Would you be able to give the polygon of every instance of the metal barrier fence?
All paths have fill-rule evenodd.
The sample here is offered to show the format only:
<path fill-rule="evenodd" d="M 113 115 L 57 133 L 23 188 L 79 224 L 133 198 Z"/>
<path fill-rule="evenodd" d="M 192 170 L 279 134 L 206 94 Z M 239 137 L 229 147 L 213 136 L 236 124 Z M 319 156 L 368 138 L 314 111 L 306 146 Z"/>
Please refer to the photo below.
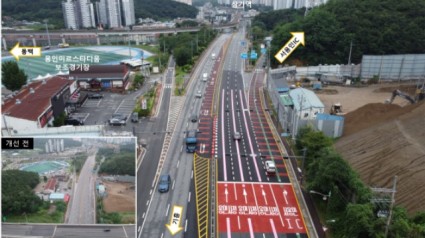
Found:
<path fill-rule="evenodd" d="M 366 79 L 370 79 L 374 77 L 374 76 L 379 78 L 379 81 L 394 81 L 415 80 L 420 79 L 425 77 L 425 54 L 404 54 L 400 55 L 384 55 L 380 56 L 370 55 L 364 55 L 362 59 L 361 70 L 361 76 L 362 80 Z"/>

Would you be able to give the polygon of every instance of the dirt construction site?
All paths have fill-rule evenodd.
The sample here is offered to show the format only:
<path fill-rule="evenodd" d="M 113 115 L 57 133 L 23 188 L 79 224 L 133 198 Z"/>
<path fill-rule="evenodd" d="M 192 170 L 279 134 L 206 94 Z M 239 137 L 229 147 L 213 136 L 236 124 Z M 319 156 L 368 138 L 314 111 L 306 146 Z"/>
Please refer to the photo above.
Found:
<path fill-rule="evenodd" d="M 408 101 L 400 97 L 396 97 L 391 105 L 384 102 L 391 98 L 393 90 L 398 89 L 412 96 L 415 92 L 415 85 L 381 84 L 358 88 L 351 87 L 329 86 L 317 94 L 325 105 L 325 111 L 329 112 L 332 103 L 341 103 L 345 119 L 344 132 L 342 137 L 338 139 L 335 145 L 336 149 L 351 165 L 369 187 L 379 187 L 392 188 L 393 178 L 397 175 L 396 204 L 403 206 L 412 215 L 417 211 L 425 211 L 424 197 L 425 191 L 425 100 L 412 104 Z"/>
<path fill-rule="evenodd" d="M 104 200 L 104 208 L 106 212 L 135 212 L 135 191 L 134 184 L 128 183 L 113 182 L 103 181 L 108 195 Z"/>

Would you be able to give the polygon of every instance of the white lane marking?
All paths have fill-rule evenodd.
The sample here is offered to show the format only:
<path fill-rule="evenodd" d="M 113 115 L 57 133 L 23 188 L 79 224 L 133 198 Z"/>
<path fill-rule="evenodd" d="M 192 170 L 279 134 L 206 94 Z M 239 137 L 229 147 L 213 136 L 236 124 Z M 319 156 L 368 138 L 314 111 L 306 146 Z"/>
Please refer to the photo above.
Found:
<path fill-rule="evenodd" d="M 179 166 L 180 160 L 178 160 L 177 163 L 177 169 Z"/>
<path fill-rule="evenodd" d="M 185 233 L 187 231 L 187 227 L 188 221 L 186 218 L 185 223 Z"/>
<path fill-rule="evenodd" d="M 275 206 L 278 207 L 278 205 L 273 189 L 270 183 L 269 185 L 272 195 L 273 198 L 275 203 Z M 285 227 L 282 217 L 281 212 L 280 214 L 280 209 L 278 209 L 279 215 L 279 217 L 281 221 L 283 227 Z"/>
<path fill-rule="evenodd" d="M 188 199 L 188 204 L 190 202 L 191 198 L 191 192 L 189 190 Z"/>
<path fill-rule="evenodd" d="M 272 230 L 274 237 L 274 238 L 278 238 L 278 237 L 275 226 L 274 222 L 272 218 L 269 219 Z"/>
<path fill-rule="evenodd" d="M 172 189 L 173 190 L 174 190 L 175 182 L 177 180 L 173 180 Z"/>
<path fill-rule="evenodd" d="M 222 134 L 221 132 L 222 145 L 222 149 L 223 163 L 224 181 L 227 181 L 226 158 L 225 148 L 225 144 L 224 121 L 224 98 L 225 92 L 223 88 L 222 93 L 222 107 L 221 115 L 222 119 L 221 128 Z"/>
<path fill-rule="evenodd" d="M 238 224 L 238 228 L 240 231 L 241 227 L 240 220 L 240 216 L 237 216 Z"/>
<path fill-rule="evenodd" d="M 170 204 L 168 204 L 167 209 L 165 215 L 167 218 L 169 210 L 170 206 Z"/>
<path fill-rule="evenodd" d="M 246 128 L 249 145 L 251 151 L 251 155 L 253 159 L 254 164 L 258 179 L 259 182 L 262 182 L 261 176 L 259 171 L 256 159 L 256 154 L 255 156 L 253 146 L 252 144 L 251 137 L 249 133 L 250 130 L 249 130 L 246 117 L 245 112 L 242 112 L 243 116 L 245 127 Z M 239 90 L 240 96 L 241 105 L 243 108 L 242 92 L 243 91 Z"/>
<path fill-rule="evenodd" d="M 226 218 L 227 232 L 227 237 L 230 238 L 231 238 L 231 231 L 230 218 L 228 218 L 230 217 Z"/>
<path fill-rule="evenodd" d="M 237 140 L 235 140 L 236 145 L 237 157 L 239 166 L 241 181 L 243 182 L 245 181 L 244 178 L 242 166 L 242 163 L 239 148 L 239 141 Z M 236 127 L 236 123 L 234 110 L 233 89 L 232 91 L 231 89 L 231 106 L 232 116 L 233 128 L 235 131 Z M 248 133 L 248 130 L 247 131 Z"/>
<path fill-rule="evenodd" d="M 248 218 L 248 222 L 250 235 L 250 238 L 254 238 L 254 233 L 252 225 L 251 218 Z"/>

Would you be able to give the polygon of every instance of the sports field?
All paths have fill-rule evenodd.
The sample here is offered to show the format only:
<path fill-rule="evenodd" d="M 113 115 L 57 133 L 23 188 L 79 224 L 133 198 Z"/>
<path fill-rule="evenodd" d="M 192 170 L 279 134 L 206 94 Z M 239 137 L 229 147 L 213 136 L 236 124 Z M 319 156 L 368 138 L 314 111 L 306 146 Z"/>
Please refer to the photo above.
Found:
<path fill-rule="evenodd" d="M 18 62 L 19 67 L 25 71 L 29 79 L 32 79 L 44 77 L 48 74 L 52 75 L 61 74 L 67 74 L 68 67 L 72 67 L 81 68 L 88 65 L 107 64 L 119 64 L 120 60 L 129 59 L 131 53 L 131 58 L 142 58 L 140 57 L 148 58 L 152 54 L 137 48 L 130 48 L 122 46 L 91 46 L 89 47 L 73 47 L 64 49 L 50 50 L 42 50 L 42 57 L 32 57 L 26 58 L 22 57 Z M 10 60 L 16 60 L 11 56 L 1 58 L 2 62 Z"/>
<path fill-rule="evenodd" d="M 20 168 L 20 170 L 35 172 L 42 174 L 49 172 L 53 172 L 59 170 L 60 170 L 68 166 L 68 164 L 64 162 L 50 161 L 42 161 L 44 162 L 40 162 L 32 163 L 28 165 L 26 165 Z"/>

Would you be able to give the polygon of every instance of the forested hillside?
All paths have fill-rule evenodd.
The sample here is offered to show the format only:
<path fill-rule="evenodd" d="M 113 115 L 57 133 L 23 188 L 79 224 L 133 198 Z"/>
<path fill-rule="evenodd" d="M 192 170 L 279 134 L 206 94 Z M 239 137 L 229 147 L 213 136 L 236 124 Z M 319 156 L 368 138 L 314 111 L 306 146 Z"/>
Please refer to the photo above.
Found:
<path fill-rule="evenodd" d="M 2 0 L 2 17 L 8 16 L 18 20 L 38 21 L 41 22 L 45 19 L 49 19 L 49 24 L 53 25 L 57 28 L 64 28 L 64 23 L 61 4 L 63 0 L 34 0 L 30 1 L 22 0 Z M 178 17 L 187 18 L 195 18 L 198 10 L 194 7 L 181 3 L 170 0 L 134 0 L 136 18 L 146 18 L 148 17 L 156 19 L 173 19 Z"/>
<path fill-rule="evenodd" d="M 306 46 L 300 46 L 284 63 L 293 63 L 305 65 L 330 64 L 347 64 L 351 41 L 352 43 L 352 63 L 359 63 L 363 54 L 390 54 L 425 53 L 425 1 L 421 0 L 400 1 L 396 0 L 331 0 L 326 4 L 311 10 L 307 16 L 296 20 L 290 23 L 282 23 L 273 30 L 272 56 L 291 38 L 290 32 L 299 31 L 305 32 Z M 278 62 L 273 59 L 275 66 Z"/>

